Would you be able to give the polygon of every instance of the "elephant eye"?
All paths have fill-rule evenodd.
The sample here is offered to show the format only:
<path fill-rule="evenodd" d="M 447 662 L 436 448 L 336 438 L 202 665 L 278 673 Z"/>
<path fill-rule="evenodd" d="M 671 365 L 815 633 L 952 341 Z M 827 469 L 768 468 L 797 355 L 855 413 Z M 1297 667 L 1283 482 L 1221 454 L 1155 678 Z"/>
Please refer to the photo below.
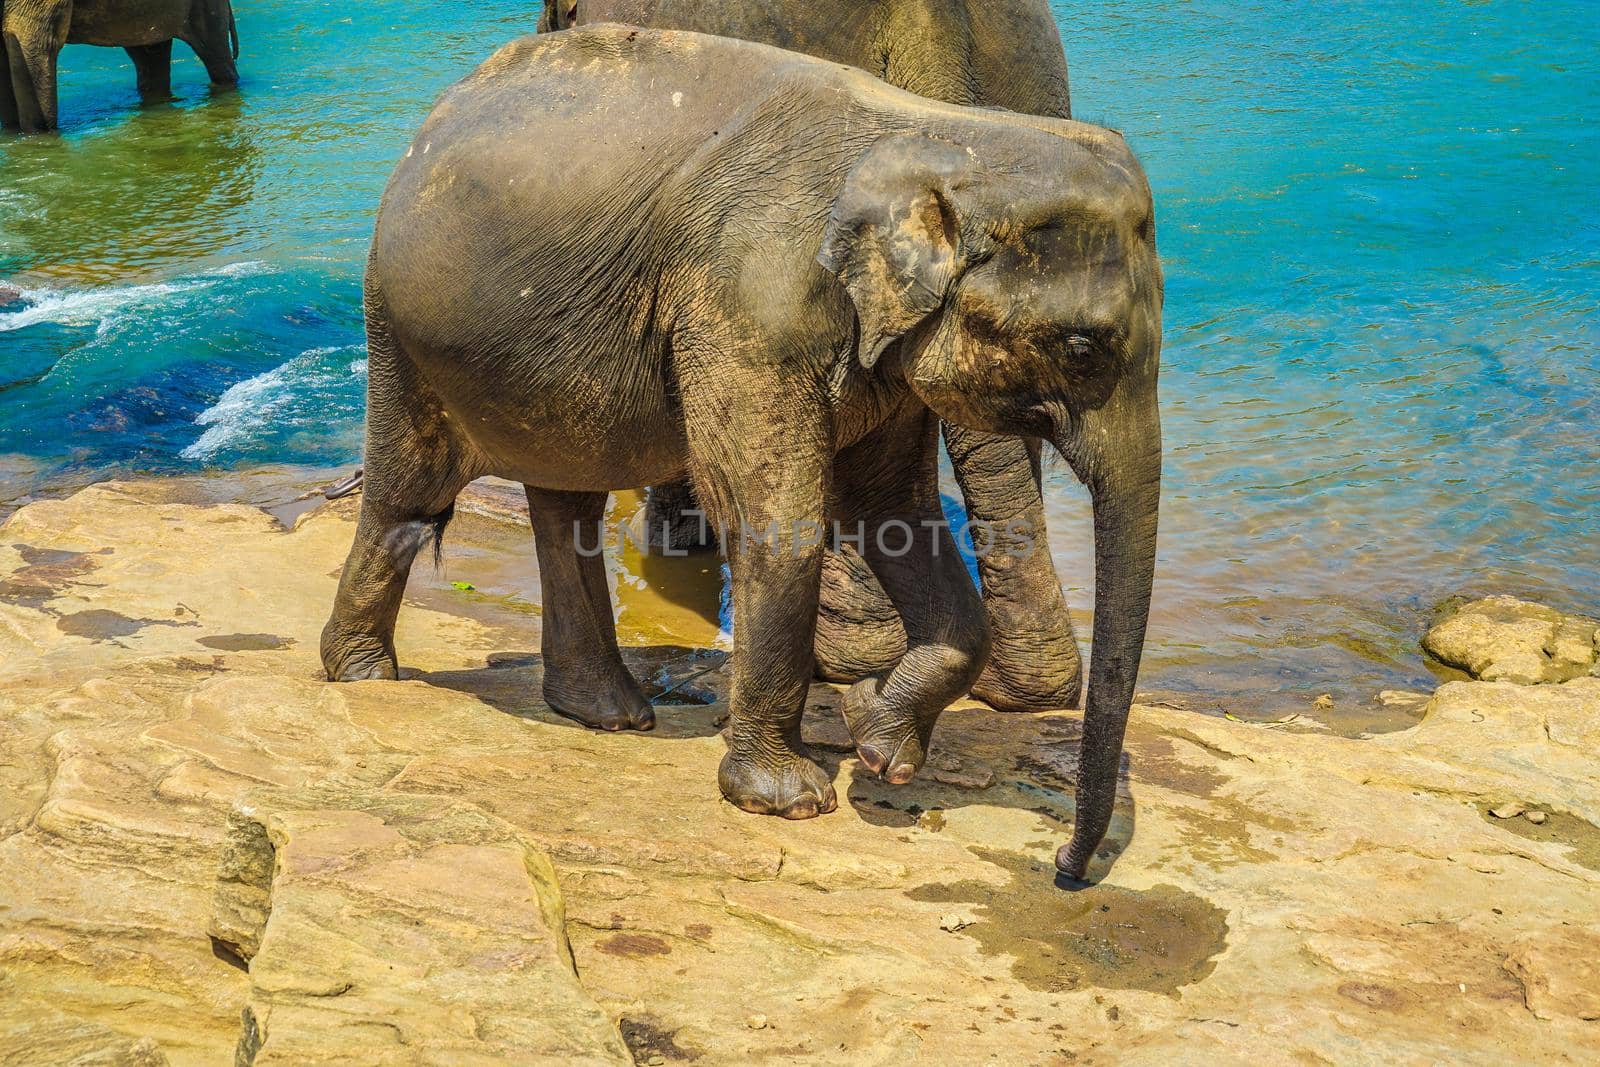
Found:
<path fill-rule="evenodd" d="M 1086 368 L 1116 357 L 1119 346 L 1120 331 L 1113 327 L 1096 327 L 1079 324 L 1060 328 L 1044 339 L 1048 350 L 1054 350 L 1068 363 L 1079 367 Z"/>

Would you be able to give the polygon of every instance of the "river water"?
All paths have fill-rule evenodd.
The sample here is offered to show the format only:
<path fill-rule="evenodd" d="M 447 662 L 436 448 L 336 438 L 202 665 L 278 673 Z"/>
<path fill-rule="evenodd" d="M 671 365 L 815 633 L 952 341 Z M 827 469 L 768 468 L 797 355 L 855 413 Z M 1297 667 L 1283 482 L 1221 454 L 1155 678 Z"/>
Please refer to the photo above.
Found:
<path fill-rule="evenodd" d="M 1416 640 L 1429 611 L 1450 593 L 1503 590 L 1592 611 L 1600 602 L 1600 141 L 1595 124 L 1600 28 L 1592 0 L 1372 0 L 1339 4 L 1200 1 L 1057 3 L 1079 116 L 1122 128 L 1151 174 L 1168 285 L 1163 401 L 1167 461 L 1160 571 L 1144 686 L 1181 697 L 1247 693 L 1290 711 L 1329 691 L 1337 706 L 1321 717 L 1359 722 L 1376 689 L 1428 681 Z M 179 46 L 173 104 L 141 110 L 121 52 L 73 46 L 63 54 L 61 137 L 0 140 L 0 284 L 23 290 L 23 302 L 0 308 L 0 502 L 65 488 L 112 473 L 243 469 L 266 463 L 338 466 L 359 456 L 364 372 L 359 274 L 381 186 L 437 92 L 536 19 L 534 3 L 239 1 L 242 90 L 212 98 L 198 63 Z M 1075 607 L 1086 610 L 1091 586 L 1085 496 L 1061 464 L 1048 473 L 1053 546 Z"/>

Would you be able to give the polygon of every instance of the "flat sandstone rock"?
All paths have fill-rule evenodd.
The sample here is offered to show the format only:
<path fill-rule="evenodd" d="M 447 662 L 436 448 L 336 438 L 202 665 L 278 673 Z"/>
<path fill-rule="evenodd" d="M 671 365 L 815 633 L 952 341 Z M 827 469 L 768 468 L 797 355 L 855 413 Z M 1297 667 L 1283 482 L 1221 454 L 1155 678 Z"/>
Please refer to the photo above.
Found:
<path fill-rule="evenodd" d="M 1056 889 L 1049 860 L 1071 826 L 1079 717 L 1002 715 L 965 703 L 941 720 L 929 772 L 903 788 L 877 782 L 839 744 L 818 748 L 842 798 L 839 812 L 803 824 L 745 816 L 716 796 L 723 675 L 699 678 L 717 703 L 661 707 L 654 734 L 593 734 L 541 704 L 537 613 L 487 593 L 493 518 L 461 518 L 451 532 L 446 576 L 418 567 L 397 636 L 406 680 L 334 686 L 321 681 L 316 642 L 353 529 L 355 500 L 325 505 L 286 529 L 251 507 L 185 504 L 171 482 L 108 484 L 22 508 L 0 528 L 0 1063 L 610 1062 L 785 1063 L 929 1062 L 1087 1063 L 1593 1060 L 1600 1056 L 1600 789 L 1600 677 L 1548 678 L 1548 663 L 1580 660 L 1559 622 L 1509 608 L 1525 653 L 1537 635 L 1540 685 L 1452 682 L 1432 696 L 1416 728 L 1362 740 L 1268 728 L 1155 706 L 1135 709 L 1122 798 L 1091 889 Z M 639 674 L 698 670 L 684 646 L 625 650 Z M 807 736 L 837 740 L 837 689 L 818 684 L 808 700 Z"/>

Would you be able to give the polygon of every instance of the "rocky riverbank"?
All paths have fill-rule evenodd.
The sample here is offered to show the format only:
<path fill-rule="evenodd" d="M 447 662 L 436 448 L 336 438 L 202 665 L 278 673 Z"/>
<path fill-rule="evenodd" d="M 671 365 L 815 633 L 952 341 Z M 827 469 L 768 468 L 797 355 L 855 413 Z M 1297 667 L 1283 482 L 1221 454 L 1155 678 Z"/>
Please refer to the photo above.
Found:
<path fill-rule="evenodd" d="M 0 529 L 0 1063 L 748 1063 L 1382 1061 L 1590 1060 L 1600 1055 L 1600 689 L 1593 622 L 1493 601 L 1464 606 L 1427 639 L 1434 653 L 1492 681 L 1449 682 L 1430 697 L 1415 728 L 1365 739 L 1150 706 L 1135 709 L 1123 797 L 1096 886 L 1073 894 L 1053 887 L 1049 858 L 1071 824 L 1078 716 L 1007 716 L 965 704 L 941 721 L 931 765 L 912 785 L 891 788 L 863 774 L 848 751 L 832 686 L 814 686 L 805 730 L 834 772 L 841 810 L 805 824 L 749 817 L 720 802 L 715 786 L 722 685 L 704 619 L 627 653 L 639 676 L 713 702 L 663 705 L 656 733 L 605 735 L 580 729 L 540 705 L 537 610 L 470 589 L 419 590 L 400 618 L 402 681 L 330 686 L 319 679 L 316 640 L 353 527 L 353 500 L 297 514 L 180 500 L 174 482 L 110 483 L 19 509 Z M 505 550 L 506 524 L 469 513 L 450 531 L 454 556 Z"/>

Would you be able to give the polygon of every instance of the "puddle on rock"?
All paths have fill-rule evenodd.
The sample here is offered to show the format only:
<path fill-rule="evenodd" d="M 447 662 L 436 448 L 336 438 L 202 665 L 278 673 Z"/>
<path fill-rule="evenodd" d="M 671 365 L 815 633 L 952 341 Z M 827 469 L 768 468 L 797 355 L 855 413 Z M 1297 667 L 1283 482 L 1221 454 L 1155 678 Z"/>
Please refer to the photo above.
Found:
<path fill-rule="evenodd" d="M 1215 957 L 1225 948 L 1228 929 L 1224 910 L 1195 895 L 1166 884 L 1142 891 L 1101 884 L 1070 892 L 1055 886 L 1053 865 L 997 850 L 972 849 L 980 858 L 1008 870 L 1012 884 L 1002 889 L 980 882 L 923 885 L 906 894 L 918 901 L 971 904 L 979 907 L 978 921 L 960 932 L 977 939 L 986 954 L 1013 956 L 1012 974 L 1030 988 L 1053 993 L 1091 986 L 1168 993 L 1205 978 L 1213 970 Z"/>
<path fill-rule="evenodd" d="M 198 623 L 134 618 L 106 609 L 90 609 L 60 616 L 57 620 L 57 629 L 68 635 L 88 638 L 97 641 L 106 641 L 133 635 L 147 627 L 155 625 L 174 626 L 192 626 Z"/>
<path fill-rule="evenodd" d="M 233 652 L 254 651 L 278 651 L 290 649 L 295 643 L 294 639 L 268 633 L 234 633 L 229 634 L 198 638 L 197 643 L 216 650 Z"/>
<path fill-rule="evenodd" d="M 1531 840 L 1567 846 L 1566 859 L 1591 870 L 1600 871 L 1600 828 L 1576 816 L 1563 812 L 1545 811 L 1545 821 L 1540 824 L 1531 823 L 1523 814 L 1505 819 L 1494 817 L 1486 807 L 1481 812 L 1483 818 L 1492 825 Z"/>

